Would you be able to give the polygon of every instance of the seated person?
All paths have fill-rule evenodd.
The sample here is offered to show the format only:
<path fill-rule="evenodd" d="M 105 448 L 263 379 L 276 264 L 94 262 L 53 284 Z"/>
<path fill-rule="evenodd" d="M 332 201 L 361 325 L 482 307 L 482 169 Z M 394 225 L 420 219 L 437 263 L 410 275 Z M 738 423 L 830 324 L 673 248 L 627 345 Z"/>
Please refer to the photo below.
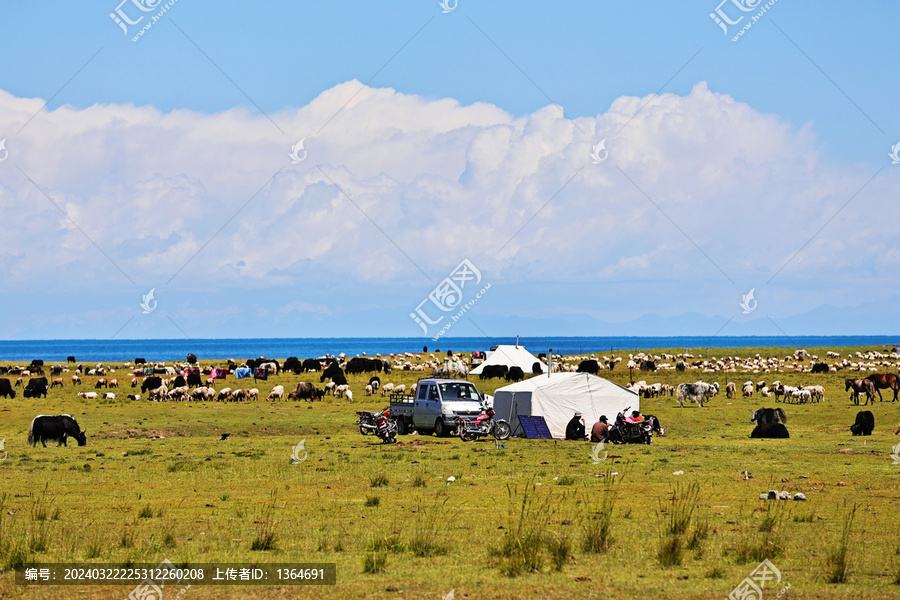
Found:
<path fill-rule="evenodd" d="M 566 429 L 566 440 L 586 441 L 587 437 L 585 433 L 585 425 L 580 412 L 576 412 L 573 417 L 568 423 Z"/>
<path fill-rule="evenodd" d="M 606 415 L 600 415 L 598 422 L 593 425 L 591 433 L 590 440 L 593 443 L 604 442 L 608 441 L 609 429 Z"/>
<path fill-rule="evenodd" d="M 638 423 L 644 421 L 644 417 L 638 411 L 634 410 L 636 411 L 632 411 L 632 414 L 625 419 L 629 423 Z"/>

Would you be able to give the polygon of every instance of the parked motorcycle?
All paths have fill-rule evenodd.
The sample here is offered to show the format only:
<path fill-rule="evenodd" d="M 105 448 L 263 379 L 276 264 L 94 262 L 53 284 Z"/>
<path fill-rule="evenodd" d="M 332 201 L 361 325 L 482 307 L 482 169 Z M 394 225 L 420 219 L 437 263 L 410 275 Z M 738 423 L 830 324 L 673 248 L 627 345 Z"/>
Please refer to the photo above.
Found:
<path fill-rule="evenodd" d="M 376 426 L 376 433 L 383 443 L 395 443 L 398 429 L 396 421 L 390 417 L 390 410 L 386 410 L 381 413 Z"/>
<path fill-rule="evenodd" d="M 635 423 L 631 423 L 627 421 L 623 413 L 619 412 L 617 416 L 615 422 L 609 429 L 609 441 L 615 444 L 634 443 L 639 443 L 650 444 L 653 433 L 652 423 L 648 420 Z"/>
<path fill-rule="evenodd" d="M 457 422 L 457 430 L 460 437 L 463 441 L 475 441 L 480 437 L 492 435 L 498 440 L 505 440 L 510 437 L 511 429 L 508 423 L 504 420 L 493 420 L 494 413 L 493 409 L 489 409 L 474 419 L 468 419 L 460 418 Z"/>
<path fill-rule="evenodd" d="M 384 412 L 389 412 L 389 406 L 380 412 L 364 411 L 356 411 L 359 416 L 357 423 L 359 430 L 362 435 L 377 434 L 378 422 Z"/>

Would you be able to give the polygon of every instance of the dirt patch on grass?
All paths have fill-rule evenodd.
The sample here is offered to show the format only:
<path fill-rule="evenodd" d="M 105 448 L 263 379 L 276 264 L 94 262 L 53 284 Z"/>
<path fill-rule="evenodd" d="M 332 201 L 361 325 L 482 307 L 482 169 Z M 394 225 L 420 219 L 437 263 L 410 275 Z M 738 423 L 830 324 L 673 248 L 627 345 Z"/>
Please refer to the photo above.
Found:
<path fill-rule="evenodd" d="M 173 431 L 149 429 L 148 430 L 128 429 L 123 429 L 119 430 L 113 430 L 106 433 L 105 437 L 109 438 L 126 439 L 139 439 L 162 438 L 177 437 L 181 434 Z"/>

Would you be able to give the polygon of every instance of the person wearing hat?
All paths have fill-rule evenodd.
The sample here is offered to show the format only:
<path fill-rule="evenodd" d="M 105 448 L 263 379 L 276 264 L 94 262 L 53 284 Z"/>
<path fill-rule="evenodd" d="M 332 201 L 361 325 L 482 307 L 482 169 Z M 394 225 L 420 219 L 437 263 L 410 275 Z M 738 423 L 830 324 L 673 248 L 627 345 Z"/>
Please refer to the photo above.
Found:
<path fill-rule="evenodd" d="M 568 423 L 566 429 L 566 440 L 586 441 L 587 437 L 585 433 L 585 425 L 580 412 L 576 412 L 573 417 Z"/>
<path fill-rule="evenodd" d="M 592 443 L 605 442 L 608 440 L 609 428 L 606 415 L 601 415 L 598 420 L 598 422 L 593 425 L 591 433 L 590 440 Z"/>
<path fill-rule="evenodd" d="M 628 423 L 639 423 L 644 421 L 644 417 L 636 410 L 634 410 L 629 417 L 625 418 Z"/>

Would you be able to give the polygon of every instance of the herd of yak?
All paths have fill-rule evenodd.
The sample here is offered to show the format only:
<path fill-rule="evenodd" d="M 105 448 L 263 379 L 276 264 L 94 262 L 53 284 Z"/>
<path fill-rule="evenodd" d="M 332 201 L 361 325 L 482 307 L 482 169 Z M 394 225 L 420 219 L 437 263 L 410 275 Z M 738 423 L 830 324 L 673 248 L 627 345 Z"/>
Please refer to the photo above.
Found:
<path fill-rule="evenodd" d="M 320 400 L 328 390 L 349 388 L 345 373 L 356 374 L 371 372 L 391 373 L 391 361 L 376 358 L 354 357 L 341 364 L 335 357 L 301 360 L 292 356 L 282 364 L 275 360 L 262 358 L 248 360 L 239 368 L 252 370 L 253 376 L 266 379 L 269 373 L 292 372 L 296 374 L 322 371 L 320 382 L 329 381 L 324 391 L 310 383 L 301 382 L 289 395 L 291 399 Z M 46 441 L 56 441 L 61 445 L 66 445 L 67 438 L 72 437 L 82 446 L 86 444 L 86 437 L 74 418 L 69 415 L 47 416 L 39 414 L 32 422 L 28 434 L 28 443 L 35 446 L 39 441 L 46 447 Z M 880 398 L 882 389 L 892 389 L 895 402 L 900 391 L 900 376 L 892 374 L 875 374 L 862 379 L 845 379 L 845 391 L 851 391 L 850 397 L 858 406 L 861 393 L 866 393 L 866 404 L 873 402 L 876 392 Z M 750 421 L 756 423 L 750 438 L 790 438 L 785 424 L 788 418 L 782 408 L 760 408 L 752 413 Z M 0 367 L 0 375 L 33 375 L 24 387 L 23 394 L 26 398 L 46 397 L 48 388 L 61 383 L 61 379 L 55 379 L 51 384 L 43 374 L 43 360 L 33 360 L 27 369 Z M 185 369 L 186 378 L 178 373 L 170 380 L 154 375 L 146 375 L 140 383 L 142 392 L 164 391 L 167 383 L 178 389 L 203 386 L 198 367 Z M 685 400 L 697 402 L 702 408 L 703 400 L 718 393 L 718 384 L 695 383 L 680 384 L 677 388 L 677 399 L 682 407 Z M 483 369 L 481 379 L 498 377 L 517 382 L 526 375 L 517 366 L 510 369 L 499 365 Z M 874 428 L 874 417 L 871 411 L 860 411 L 850 429 L 853 435 L 870 435 Z M 9 379 L 0 377 L 0 397 L 15 398 L 16 393 Z M 584 372 L 594 372 L 592 361 L 583 361 L 578 370 Z M 172 367 L 157 368 L 148 371 L 169 375 L 174 373 Z M 235 361 L 229 360 L 227 373 L 235 373 L 239 367 Z M 51 375 L 61 374 L 64 370 L 61 364 L 51 367 Z M 196 355 L 188 354 L 187 359 L 189 365 L 196 365 Z M 135 367 L 147 364 L 145 359 L 138 358 L 134 360 Z M 381 383 L 376 375 L 367 387 L 367 393 L 373 382 Z M 75 371 L 78 375 L 86 371 L 80 364 Z M 540 365 L 536 363 L 533 372 L 540 373 Z M 80 380 L 77 374 L 73 379 L 77 384 Z M 132 387 L 138 384 L 136 377 L 132 382 Z M 273 393 L 284 388 L 277 385 Z M 208 374 L 211 368 L 207 366 L 203 371 Z M 17 386 L 22 383 L 22 377 L 18 377 Z M 74 362 L 74 357 L 69 357 L 69 363 Z M 144 368 L 140 374 L 149 373 Z M 133 399 L 141 396 L 128 396 Z"/>

